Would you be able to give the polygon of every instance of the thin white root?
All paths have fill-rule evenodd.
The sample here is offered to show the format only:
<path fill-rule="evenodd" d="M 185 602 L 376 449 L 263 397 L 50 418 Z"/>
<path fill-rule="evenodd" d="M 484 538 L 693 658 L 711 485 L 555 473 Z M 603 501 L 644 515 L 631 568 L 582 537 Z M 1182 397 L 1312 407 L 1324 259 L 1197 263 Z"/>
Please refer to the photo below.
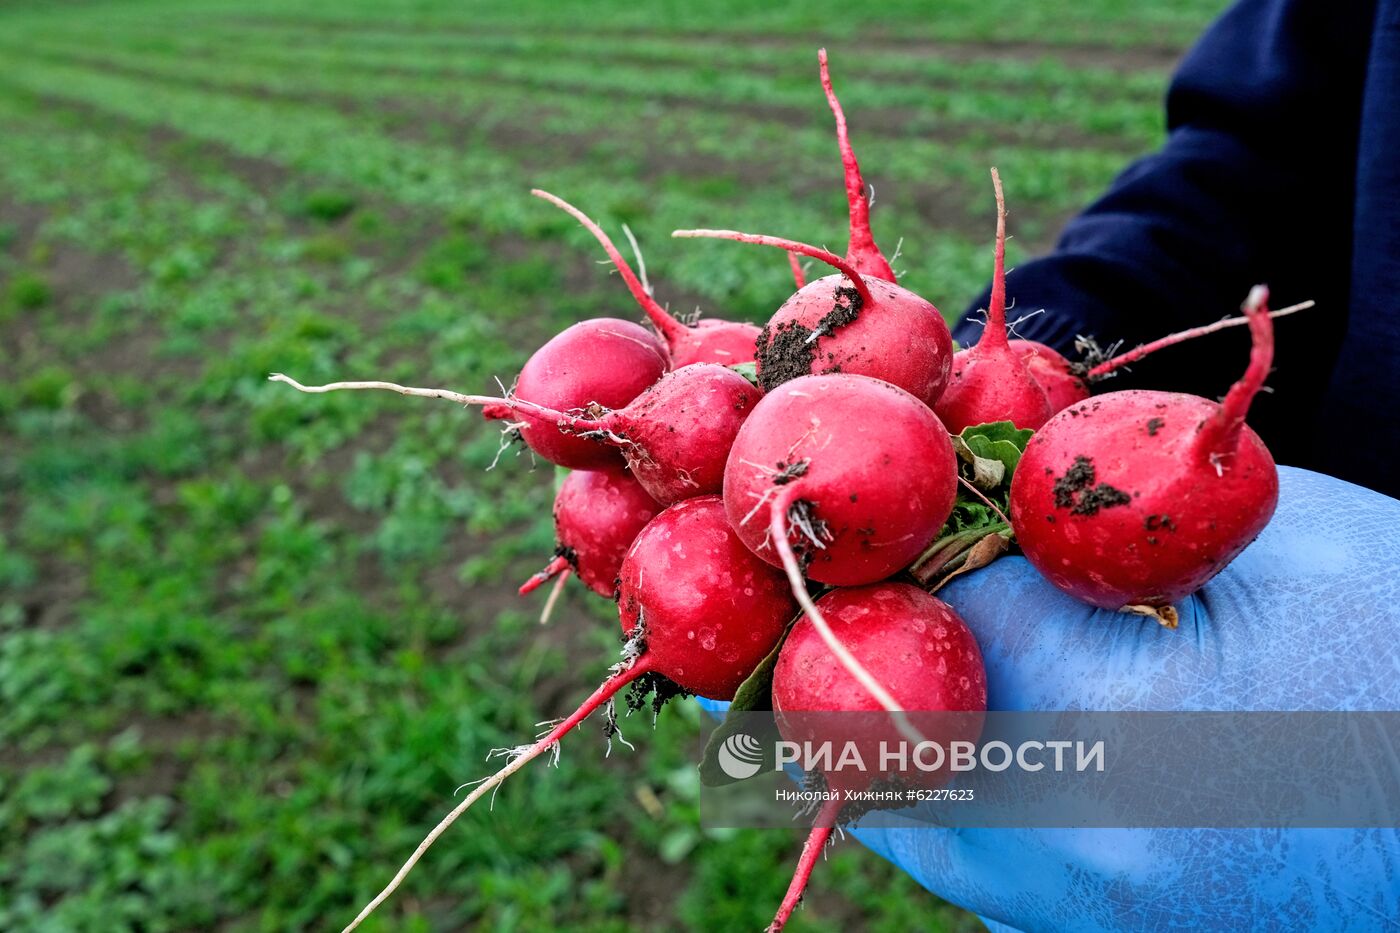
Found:
<path fill-rule="evenodd" d="M 306 386 L 292 378 L 280 373 L 274 373 L 269 376 L 269 381 L 284 383 L 303 393 L 318 394 L 344 390 L 386 390 L 409 396 L 446 399 L 465 405 L 478 405 L 503 404 L 503 399 L 486 396 L 467 395 L 444 389 L 409 387 L 382 381 L 368 381 L 340 382 L 316 386 Z"/>
<path fill-rule="evenodd" d="M 1120 369 L 1125 369 L 1153 352 L 1229 328 L 1248 325 L 1249 319 L 1247 314 L 1225 318 L 1210 324 L 1181 331 L 1138 346 L 1129 351 L 1121 353 L 1122 341 L 1116 342 L 1107 349 L 1105 361 L 1090 369 L 1087 375 L 1090 380 L 1101 380 L 1114 374 Z M 1269 313 L 1269 319 L 1274 320 L 1315 307 L 1316 301 L 1307 300 Z M 1079 335 L 1076 339 L 1076 349 L 1093 345 L 1091 341 Z M 1246 301 L 1246 305 L 1257 297 L 1255 286 Z"/>
<path fill-rule="evenodd" d="M 871 694 L 890 715 L 892 720 L 901 733 L 917 745 L 927 740 L 912 724 L 899 704 L 836 636 L 808 592 L 801 568 L 787 536 L 786 515 L 792 495 L 777 498 L 772 507 L 769 535 L 779 554 L 794 596 L 824 642 L 844 668 Z"/>
<path fill-rule="evenodd" d="M 495 469 L 504 453 L 512 446 L 519 437 L 519 431 L 529 423 L 524 421 L 504 422 L 500 434 L 500 439 L 497 450 L 491 463 L 484 471 L 489 472 Z M 529 450 L 528 446 L 522 444 L 525 450 Z"/>
<path fill-rule="evenodd" d="M 356 928 L 395 891 L 428 849 L 467 809 L 488 792 L 493 790 L 549 746 L 542 746 L 533 754 L 520 756 L 511 761 L 497 773 L 480 784 L 450 812 L 423 840 L 385 888 L 345 927 L 343 933 L 348 933 Z"/>
<path fill-rule="evenodd" d="M 610 675 L 575 712 L 554 724 L 539 723 L 546 731 L 534 744 L 493 750 L 487 758 L 506 756 L 509 760 L 502 769 L 475 787 L 471 793 L 449 812 L 423 840 L 383 890 L 344 929 L 344 933 L 352 931 L 395 891 L 428 849 L 463 813 L 488 792 L 493 793 L 508 777 L 545 752 L 551 752 L 553 762 L 557 765 L 561 740 L 569 732 L 622 689 L 649 670 L 645 662 L 636 663 L 643 650 L 640 646 L 641 623 L 637 625 L 638 646 L 634 646 L 630 659 L 624 653 L 624 660 L 613 666 Z"/>
<path fill-rule="evenodd" d="M 559 573 L 543 608 L 539 620 L 541 625 L 546 624 L 551 617 L 566 582 L 571 575 L 571 568 L 567 568 Z"/>
<path fill-rule="evenodd" d="M 747 525 L 756 515 L 760 513 L 778 491 L 780 487 L 774 486 L 768 486 L 761 494 L 749 493 L 750 496 L 757 499 L 756 503 L 750 511 L 743 517 L 739 523 L 740 526 Z"/>
<path fill-rule="evenodd" d="M 625 235 L 632 249 L 637 266 L 637 276 L 644 291 L 649 295 L 654 294 L 648 279 L 644 258 L 636 239 L 628 224 L 623 223 L 622 227 Z"/>

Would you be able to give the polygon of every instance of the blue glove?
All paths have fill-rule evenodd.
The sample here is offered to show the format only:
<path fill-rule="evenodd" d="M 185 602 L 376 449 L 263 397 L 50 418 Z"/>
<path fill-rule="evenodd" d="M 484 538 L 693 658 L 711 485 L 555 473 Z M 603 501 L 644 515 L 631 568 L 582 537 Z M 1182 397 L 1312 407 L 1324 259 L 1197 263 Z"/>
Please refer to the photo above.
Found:
<path fill-rule="evenodd" d="M 1400 710 L 1400 501 L 1325 476 L 1283 467 L 1278 511 L 1260 538 L 1203 590 L 1180 605 L 1180 629 L 1092 608 L 1054 590 L 1022 558 L 1009 558 L 952 582 L 942 593 L 974 630 L 986 660 L 991 710 Z M 1400 830 L 1093 830 L 896 828 L 856 831 L 857 837 L 938 895 L 985 917 L 993 930 L 1067 931 L 1288 929 L 1314 931 L 1400 929 Z"/>

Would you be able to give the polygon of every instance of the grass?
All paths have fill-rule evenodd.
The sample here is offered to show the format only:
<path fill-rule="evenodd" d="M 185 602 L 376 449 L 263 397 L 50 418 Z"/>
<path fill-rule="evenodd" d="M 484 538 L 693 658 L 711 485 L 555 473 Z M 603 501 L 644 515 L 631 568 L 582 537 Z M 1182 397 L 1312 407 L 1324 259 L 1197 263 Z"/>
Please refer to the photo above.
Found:
<path fill-rule="evenodd" d="M 789 288 L 786 266 L 766 251 L 666 237 L 673 226 L 738 226 L 839 245 L 843 204 L 829 120 L 815 82 L 814 47 L 826 41 L 876 201 L 876 233 L 887 246 L 902 238 L 907 282 L 955 316 L 988 274 L 992 223 L 987 165 L 1001 167 L 1012 200 L 1015 256 L 1045 248 L 1062 220 L 1161 135 L 1160 99 L 1171 61 L 1223 2 L 1014 4 L 1007 0 L 948 0 L 935 16 L 908 0 L 860 10 L 835 2 L 683 5 L 518 5 L 148 2 L 7 6 L 0 21 L 0 593 L 0 928 L 18 930 L 333 929 L 379 888 L 493 747 L 512 745 L 582 697 L 616 654 L 613 609 L 573 589 L 548 628 L 511 589 L 549 554 L 551 473 L 509 454 L 495 470 L 496 436 L 460 410 L 390 397 L 297 397 L 263 381 L 275 369 L 309 380 L 365 375 L 485 391 L 552 333 L 590 314 L 635 314 L 584 232 L 524 192 L 538 183 L 639 234 L 664 299 L 760 321 Z M 569 737 L 560 769 L 525 772 L 439 844 L 372 925 L 379 929 L 760 929 L 779 900 L 801 840 L 795 832 L 703 832 L 695 760 L 706 723 L 691 705 L 674 703 L 655 724 L 631 724 L 638 751 L 611 755 L 591 728 Z M 973 930 L 979 925 L 854 844 L 835 849 L 794 929 Z"/>

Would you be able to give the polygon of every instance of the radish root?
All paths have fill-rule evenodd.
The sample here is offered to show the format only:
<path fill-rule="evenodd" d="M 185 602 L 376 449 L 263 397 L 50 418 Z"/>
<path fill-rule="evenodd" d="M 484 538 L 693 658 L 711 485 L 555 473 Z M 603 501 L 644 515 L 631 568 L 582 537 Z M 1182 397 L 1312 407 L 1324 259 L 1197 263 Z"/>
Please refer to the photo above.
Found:
<path fill-rule="evenodd" d="M 828 264 L 839 271 L 849 280 L 860 296 L 863 308 L 872 306 L 873 298 L 864 279 L 854 267 L 844 259 L 826 250 L 797 241 L 772 236 L 746 233 L 738 231 L 717 229 L 685 229 L 672 231 L 672 236 L 676 238 L 700 238 L 727 239 L 751 244 L 772 246 L 801 254 Z"/>
<path fill-rule="evenodd" d="M 823 853 L 831 835 L 843 802 L 838 795 L 824 803 L 814 820 L 813 826 L 805 842 L 792 880 L 774 919 L 767 929 L 767 933 L 777 933 L 782 930 L 801 900 L 819 856 Z"/>
<path fill-rule="evenodd" d="M 382 390 L 391 391 L 408 396 L 445 399 L 467 406 L 475 405 L 510 404 L 508 400 L 496 397 L 468 395 L 445 389 L 410 387 L 383 381 L 347 381 L 315 386 L 307 386 L 282 373 L 269 374 L 269 381 L 284 383 L 303 393 L 319 394 L 345 390 Z"/>
<path fill-rule="evenodd" d="M 1005 348 L 1009 345 L 1005 314 L 1006 306 L 1005 267 L 1006 210 L 1002 184 L 998 170 L 994 167 L 990 169 L 997 208 L 997 220 L 994 259 L 994 271 L 987 313 L 987 321 L 976 347 Z"/>
<path fill-rule="evenodd" d="M 867 187 L 862 177 L 857 159 L 850 141 L 845 114 L 831 82 L 827 51 L 823 48 L 818 51 L 820 81 L 835 122 L 838 146 L 842 160 L 849 215 L 849 241 L 847 259 L 870 275 L 892 282 L 897 281 L 894 272 L 874 241 L 870 223 L 870 210 L 874 200 L 874 190 L 872 185 L 867 196 Z"/>
<path fill-rule="evenodd" d="M 648 279 L 644 258 L 638 243 L 629 225 L 623 223 L 622 228 L 632 250 L 637 266 L 636 273 L 643 289 L 648 295 L 654 295 L 653 288 Z"/>
<path fill-rule="evenodd" d="M 806 281 L 803 269 L 797 254 L 789 251 L 787 254 L 789 263 L 797 290 L 799 290 L 805 287 Z"/>
<path fill-rule="evenodd" d="M 561 574 L 566 574 L 570 568 L 568 559 L 561 554 L 551 560 L 546 567 L 532 576 L 518 588 L 518 594 L 523 596 L 528 594 L 549 580 Z"/>
<path fill-rule="evenodd" d="M 1121 368 L 1138 361 L 1156 351 L 1186 341 L 1232 327 L 1247 325 L 1249 321 L 1248 315 L 1240 315 L 1226 318 L 1210 324 L 1184 330 L 1144 344 L 1090 368 L 1084 377 L 1089 381 L 1093 382 L 1106 378 Z M 1315 301 L 1309 300 L 1268 313 L 1269 319 L 1275 320 L 1315 306 Z"/>
<path fill-rule="evenodd" d="M 557 411 L 519 398 L 469 395 L 445 389 L 410 387 L 384 381 L 345 381 L 316 386 L 307 386 L 281 373 L 274 373 L 269 376 L 269 381 L 284 383 L 303 393 L 318 394 L 349 390 L 377 390 L 390 391 L 407 396 L 444 399 L 466 406 L 506 406 L 514 410 L 523 410 L 539 417 L 557 421 L 560 427 L 582 432 L 600 432 L 610 441 L 621 443 L 626 439 L 614 435 L 607 421 Z"/>
<path fill-rule="evenodd" d="M 636 252 L 643 277 L 640 281 L 612 241 L 596 222 L 570 203 L 549 192 L 539 189 L 531 189 L 531 194 L 554 205 L 567 213 L 592 234 L 603 248 L 635 299 L 655 327 L 669 343 L 682 337 L 688 327 L 667 311 L 653 298 L 649 284 L 645 280 L 645 269 L 641 262 L 641 255 L 633 239 L 632 244 Z M 626 231 L 630 240 L 632 234 Z"/>
<path fill-rule="evenodd" d="M 559 574 L 551 591 L 542 609 L 539 621 L 541 625 L 547 624 L 552 615 L 556 605 L 572 572 L 572 568 L 567 568 Z"/>
<path fill-rule="evenodd" d="M 1249 362 L 1244 375 L 1230 387 L 1218 411 L 1202 428 L 1195 441 L 1196 454 L 1209 460 L 1219 474 L 1223 468 L 1222 459 L 1234 453 L 1250 404 L 1262 387 L 1270 372 L 1274 347 L 1272 323 L 1267 308 L 1269 289 L 1264 285 L 1256 285 L 1251 290 L 1242 307 L 1248 322 L 1253 340 Z"/>
<path fill-rule="evenodd" d="M 481 783 L 434 827 L 382 891 L 376 895 L 344 929 L 343 933 L 354 930 L 395 891 L 428 849 L 455 821 L 483 796 L 501 785 L 506 779 L 545 752 L 557 748 L 561 738 L 600 707 L 606 704 L 616 693 L 650 669 L 644 660 L 636 660 L 631 666 L 611 674 L 576 711 L 553 728 L 534 744 L 504 751 L 511 759 L 503 768 Z M 503 753 L 498 750 L 493 755 Z"/>

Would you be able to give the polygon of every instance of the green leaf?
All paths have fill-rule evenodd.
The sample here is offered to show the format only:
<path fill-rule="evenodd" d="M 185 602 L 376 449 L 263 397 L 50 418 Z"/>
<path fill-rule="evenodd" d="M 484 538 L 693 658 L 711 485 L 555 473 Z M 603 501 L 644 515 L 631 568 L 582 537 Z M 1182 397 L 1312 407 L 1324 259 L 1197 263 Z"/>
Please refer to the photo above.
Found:
<path fill-rule="evenodd" d="M 1008 510 L 1011 479 L 1033 431 L 1017 429 L 1012 422 L 1005 421 L 970 426 L 951 439 L 960 464 L 960 477 L 967 485 L 960 484 L 953 511 L 938 536 L 909 567 L 913 576 L 927 587 L 954 574 L 975 570 L 995 560 L 1015 538 L 1002 518 Z"/>
<path fill-rule="evenodd" d="M 713 731 L 707 741 L 699 768 L 702 783 L 709 787 L 733 783 L 733 779 L 727 776 L 719 766 L 717 757 L 720 747 L 730 736 L 752 727 L 751 718 L 738 715 L 745 712 L 772 710 L 772 685 L 773 673 L 782 647 L 793 626 L 802 617 L 801 612 L 791 620 L 777 644 L 738 688 L 724 719 Z M 738 725 L 741 718 L 747 720 L 743 726 Z"/>
<path fill-rule="evenodd" d="M 1031 429 L 1018 429 L 1011 421 L 1002 421 L 970 426 L 964 429 L 961 435 L 965 440 L 975 435 L 984 437 L 991 441 L 1005 441 L 1014 445 L 1019 452 L 1024 452 L 1027 444 L 1034 433 Z"/>
<path fill-rule="evenodd" d="M 1008 482 L 1013 475 L 1033 431 L 1017 429 L 1011 422 L 997 422 L 967 427 L 959 436 L 962 443 L 959 453 L 966 461 L 967 456 L 962 453 L 964 447 L 973 459 L 974 473 L 978 470 L 977 460 L 987 460 L 999 462 L 1004 469 L 1004 480 Z M 980 488 L 989 489 L 1001 484 L 1002 478 L 990 487 L 974 480 Z M 982 470 L 989 475 L 994 472 L 983 465 Z"/>
<path fill-rule="evenodd" d="M 733 370 L 741 375 L 757 388 L 758 384 L 756 369 L 756 362 L 752 361 L 748 361 L 737 364 L 732 364 L 727 367 Z"/>
<path fill-rule="evenodd" d="M 971 482 L 978 488 L 987 491 L 995 490 L 1002 482 L 1006 475 L 1008 469 L 1005 463 L 995 456 L 984 456 L 985 450 L 977 450 L 960 436 L 954 436 L 952 440 L 955 451 L 961 460 L 971 466 L 972 470 Z M 974 438 L 976 442 L 983 438 Z M 985 444 L 978 447 L 985 448 Z"/>

